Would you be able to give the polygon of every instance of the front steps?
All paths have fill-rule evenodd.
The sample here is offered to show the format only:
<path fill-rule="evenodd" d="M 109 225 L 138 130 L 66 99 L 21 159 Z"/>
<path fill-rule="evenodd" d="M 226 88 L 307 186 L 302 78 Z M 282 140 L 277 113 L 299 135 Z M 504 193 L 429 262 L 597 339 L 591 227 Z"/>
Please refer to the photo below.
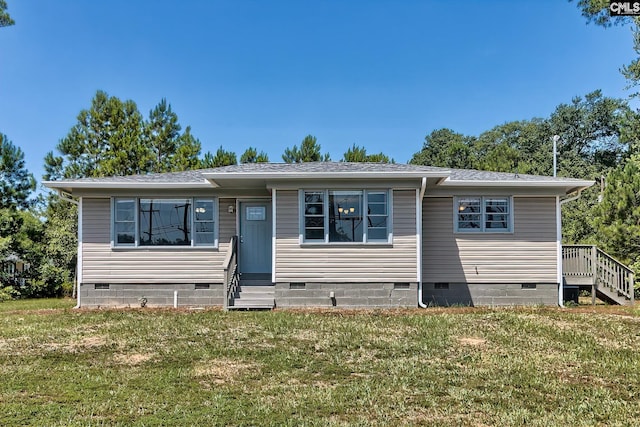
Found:
<path fill-rule="evenodd" d="M 609 255 L 594 245 L 563 245 L 563 275 L 566 285 L 576 287 L 580 289 L 591 289 L 594 305 L 596 296 L 602 300 L 610 303 L 622 305 L 634 305 L 634 289 L 635 279 L 633 270 Z"/>
<path fill-rule="evenodd" d="M 266 275 L 252 274 L 242 274 L 235 294 L 233 300 L 233 304 L 228 307 L 229 310 L 270 310 L 274 308 L 275 304 L 275 287 L 271 281 L 270 274 L 266 279 Z"/>
<path fill-rule="evenodd" d="M 634 301 L 610 288 L 604 287 L 597 287 L 596 290 L 598 298 L 607 302 L 620 305 L 633 305 Z"/>

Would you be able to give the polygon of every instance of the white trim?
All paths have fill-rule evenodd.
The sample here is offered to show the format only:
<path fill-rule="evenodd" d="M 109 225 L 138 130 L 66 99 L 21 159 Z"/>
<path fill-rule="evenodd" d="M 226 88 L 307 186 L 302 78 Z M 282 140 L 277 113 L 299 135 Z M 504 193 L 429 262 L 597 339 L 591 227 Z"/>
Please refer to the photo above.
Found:
<path fill-rule="evenodd" d="M 191 235 L 192 247 L 203 248 L 211 248 L 211 245 L 201 244 L 197 244 L 196 239 L 197 230 L 196 224 L 199 222 L 209 222 L 207 221 L 196 221 L 196 201 L 211 201 L 212 203 L 213 214 L 214 230 L 213 229 L 214 237 L 214 248 L 219 248 L 219 198 L 215 196 L 207 197 L 201 196 L 199 197 L 192 197 L 192 230 Z"/>
<path fill-rule="evenodd" d="M 420 190 L 416 189 L 415 194 L 416 198 L 415 202 L 416 214 L 416 278 L 418 284 L 422 283 L 421 258 L 421 250 L 422 228 L 420 218 L 420 203 Z"/>
<path fill-rule="evenodd" d="M 189 189 L 201 187 L 204 188 L 211 188 L 211 183 L 206 180 L 195 182 L 112 182 L 108 182 L 64 181 L 45 181 L 41 183 L 47 187 L 53 189 L 80 188 L 111 189 L 146 189 L 150 188 L 155 189 Z"/>
<path fill-rule="evenodd" d="M 356 188 L 351 187 L 343 189 L 335 189 L 331 188 L 317 189 L 299 189 L 299 204 L 298 208 L 299 216 L 299 246 L 320 245 L 361 245 L 365 246 L 376 245 L 393 245 L 393 198 L 394 188 Z M 334 242 L 330 241 L 329 230 L 329 199 L 332 192 L 336 193 L 359 193 L 361 202 L 362 214 L 363 218 L 370 216 L 365 213 L 368 206 L 368 197 L 369 193 L 384 193 L 386 197 L 387 240 L 369 240 L 368 233 L 368 227 L 363 220 L 362 227 L 362 240 L 350 242 Z M 306 192 L 313 193 L 322 193 L 323 199 L 324 239 L 305 240 L 305 206 L 306 202 L 305 195 Z"/>
<path fill-rule="evenodd" d="M 298 237 L 298 244 L 303 246 L 304 240 L 304 190 L 298 188 L 298 220 L 299 218 L 298 225 L 299 234 Z"/>
<path fill-rule="evenodd" d="M 110 204 L 111 217 L 110 218 L 110 245 L 112 250 L 134 249 L 137 250 L 144 249 L 156 250 L 169 249 L 175 250 L 186 249 L 200 249 L 215 250 L 219 249 L 219 196 L 203 196 L 186 197 L 182 196 L 161 196 L 157 197 L 149 196 L 112 196 Z M 177 199 L 190 201 L 191 205 L 190 226 L 190 245 L 140 245 L 140 199 L 158 200 L 173 200 Z M 134 244 L 118 244 L 115 227 L 116 219 L 116 200 L 133 200 L 134 204 Z M 196 244 L 195 238 L 196 234 L 195 203 L 199 200 L 212 201 L 213 205 L 214 239 L 214 245 L 200 244 Z"/>
<path fill-rule="evenodd" d="M 422 308 L 428 307 L 422 302 L 422 288 L 423 284 L 422 269 L 422 249 L 423 239 L 422 234 L 423 230 L 422 223 L 422 218 L 423 214 L 422 205 L 424 198 L 424 194 L 426 190 L 427 181 L 426 177 L 423 178 L 420 190 L 416 190 L 416 216 L 417 250 L 417 266 L 418 270 L 417 272 L 418 294 L 418 306 Z"/>
<path fill-rule="evenodd" d="M 276 226 L 277 222 L 276 219 L 276 206 L 277 190 L 272 188 L 272 198 L 271 202 L 272 204 L 272 283 L 276 283 L 276 236 L 277 238 L 276 231 Z"/>
<path fill-rule="evenodd" d="M 469 196 L 461 195 L 453 197 L 453 217 L 454 234 L 480 234 L 484 235 L 489 234 L 514 234 L 514 196 L 480 195 L 473 195 Z M 485 229 L 486 223 L 485 218 L 486 214 L 485 209 L 485 199 L 494 198 L 507 199 L 509 207 L 508 215 L 509 215 L 508 221 L 509 219 L 508 229 Z M 460 229 L 458 225 L 459 215 L 459 207 L 458 200 L 465 198 L 476 198 L 480 199 L 481 229 Z"/>
<path fill-rule="evenodd" d="M 328 205 L 328 190 L 326 189 L 312 189 L 308 190 L 304 189 L 299 189 L 299 204 L 298 208 L 299 218 L 299 244 L 300 246 L 312 244 L 319 245 L 324 245 L 328 243 L 329 238 L 328 217 L 327 219 Z M 305 209 L 306 199 L 305 194 L 306 192 L 315 193 L 322 193 L 323 213 L 323 240 L 315 239 L 305 240 Z"/>
<path fill-rule="evenodd" d="M 504 180 L 491 181 L 489 180 L 452 180 L 449 176 L 442 183 L 438 184 L 443 187 L 553 187 L 562 188 L 566 187 L 571 188 L 587 188 L 593 185 L 595 181 L 579 180 L 564 180 L 560 179 L 546 180 L 523 180 L 515 179 L 510 181 Z"/>
<path fill-rule="evenodd" d="M 557 263 L 556 270 L 558 285 L 558 305 L 563 308 L 563 279 L 562 256 L 562 232 L 561 209 L 560 197 L 556 195 L 556 237 Z"/>
<path fill-rule="evenodd" d="M 333 172 L 329 171 L 321 172 L 312 172 L 308 171 L 294 172 L 282 172 L 278 171 L 266 172 L 203 172 L 202 176 L 209 180 L 260 180 L 271 179 L 275 180 L 304 179 L 351 179 L 360 177 L 364 179 L 374 179 L 397 178 L 404 179 L 429 177 L 438 178 L 448 178 L 451 173 L 450 169 L 443 171 L 353 171 Z"/>
<path fill-rule="evenodd" d="M 110 229 L 111 243 L 111 248 L 134 248 L 138 247 L 139 226 L 138 209 L 138 197 L 110 197 L 111 205 Z M 117 205 L 116 200 L 132 200 L 134 205 L 134 210 L 133 215 L 134 221 L 134 242 L 130 244 L 124 243 L 117 243 L 116 220 L 116 215 Z"/>
<path fill-rule="evenodd" d="M 78 203 L 78 233 L 77 231 L 78 246 L 77 265 L 76 267 L 77 271 L 76 275 L 77 283 L 77 303 L 76 307 L 79 308 L 81 307 L 81 285 L 83 281 L 83 226 L 82 228 L 83 220 L 83 199 L 84 198 L 80 197 Z"/>

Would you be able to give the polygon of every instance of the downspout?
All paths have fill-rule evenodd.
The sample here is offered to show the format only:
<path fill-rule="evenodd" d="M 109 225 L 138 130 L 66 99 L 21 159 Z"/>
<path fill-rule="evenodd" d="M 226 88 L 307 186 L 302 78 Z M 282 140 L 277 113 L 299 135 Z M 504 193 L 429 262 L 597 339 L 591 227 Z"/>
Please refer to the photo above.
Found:
<path fill-rule="evenodd" d="M 74 200 L 70 194 L 61 190 L 62 189 L 57 189 L 58 196 L 61 198 L 59 199 L 69 202 L 78 206 L 79 204 L 80 203 L 76 200 Z"/>
<path fill-rule="evenodd" d="M 564 308 L 563 297 L 563 277 L 562 254 L 562 219 L 561 214 L 563 205 L 569 202 L 579 199 L 584 188 L 579 188 L 575 196 L 560 200 L 560 196 L 556 196 L 557 238 L 557 269 L 558 291 L 558 306 Z"/>
<path fill-rule="evenodd" d="M 272 271 L 272 275 L 271 280 L 274 285 L 276 282 L 276 265 L 277 235 L 277 199 L 277 191 L 274 187 L 272 190 L 272 246 L 272 265 L 271 267 Z"/>
<path fill-rule="evenodd" d="M 80 285 L 82 282 L 82 216 L 82 198 L 78 200 L 74 200 L 70 194 L 60 189 L 57 189 L 57 193 L 61 200 L 71 203 L 78 206 L 78 248 L 76 272 L 77 289 L 76 292 L 77 303 L 75 307 L 76 309 L 81 307 Z"/>
<path fill-rule="evenodd" d="M 418 289 L 418 304 L 420 308 L 428 308 L 422 301 L 422 248 L 423 242 L 422 231 L 422 218 L 423 214 L 422 209 L 422 203 L 426 189 L 427 178 L 423 176 L 421 183 L 420 191 L 416 190 L 417 195 L 416 206 L 416 225 L 417 247 L 417 263 L 418 271 L 417 269 Z"/>

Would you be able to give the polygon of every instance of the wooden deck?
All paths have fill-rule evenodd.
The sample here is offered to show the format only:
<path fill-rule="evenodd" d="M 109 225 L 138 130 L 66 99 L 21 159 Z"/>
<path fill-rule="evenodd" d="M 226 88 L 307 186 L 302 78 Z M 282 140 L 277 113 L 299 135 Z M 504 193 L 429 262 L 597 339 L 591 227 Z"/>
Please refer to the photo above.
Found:
<path fill-rule="evenodd" d="M 631 269 L 595 246 L 591 245 L 564 245 L 563 250 L 563 276 L 567 286 L 578 286 L 582 288 L 591 288 L 593 304 L 596 296 L 609 302 L 622 305 L 632 305 L 634 301 L 634 274 Z"/>

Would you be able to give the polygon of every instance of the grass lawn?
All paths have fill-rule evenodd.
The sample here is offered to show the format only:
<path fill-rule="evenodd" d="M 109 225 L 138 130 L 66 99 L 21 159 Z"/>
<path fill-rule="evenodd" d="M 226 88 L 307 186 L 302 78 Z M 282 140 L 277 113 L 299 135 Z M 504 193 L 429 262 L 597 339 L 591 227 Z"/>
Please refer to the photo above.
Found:
<path fill-rule="evenodd" d="M 0 302 L 0 424 L 4 426 L 131 425 L 382 425 L 532 425 L 640 425 L 640 311 L 629 307 L 492 309 L 463 308 L 364 312 L 314 311 L 235 312 L 140 309 L 114 310 L 72 310 L 73 300 Z"/>

